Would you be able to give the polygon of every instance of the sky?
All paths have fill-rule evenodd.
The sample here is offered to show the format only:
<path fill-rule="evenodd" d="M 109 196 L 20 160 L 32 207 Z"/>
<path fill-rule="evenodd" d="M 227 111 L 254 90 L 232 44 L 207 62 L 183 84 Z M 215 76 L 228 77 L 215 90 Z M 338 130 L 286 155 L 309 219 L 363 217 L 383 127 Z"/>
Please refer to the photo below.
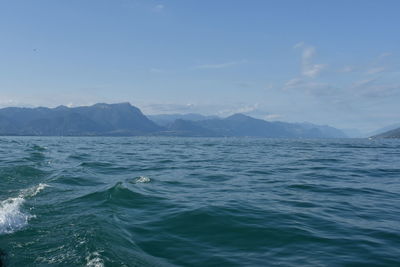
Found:
<path fill-rule="evenodd" d="M 146 114 L 185 113 L 226 116 L 236 113 L 243 113 L 266 120 L 325 124 L 344 129 L 372 130 L 400 122 L 400 0 L 333 0 L 329 1 L 309 0 L 158 0 L 0 0 L 0 107 L 17 106 L 40 106 L 55 107 L 59 105 L 78 106 L 104 102 L 109 103 L 128 102 L 138 107 Z"/>

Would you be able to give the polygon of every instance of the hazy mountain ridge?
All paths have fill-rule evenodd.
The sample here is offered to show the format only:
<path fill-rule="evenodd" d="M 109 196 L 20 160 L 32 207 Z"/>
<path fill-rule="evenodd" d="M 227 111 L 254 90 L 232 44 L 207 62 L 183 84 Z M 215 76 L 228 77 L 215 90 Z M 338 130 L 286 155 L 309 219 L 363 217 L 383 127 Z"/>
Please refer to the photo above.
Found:
<path fill-rule="evenodd" d="M 256 119 L 246 115 L 240 114 L 234 114 L 234 115 L 224 118 L 209 119 L 197 121 L 192 121 L 178 120 L 166 126 L 170 134 L 182 136 L 234 136 L 238 137 L 242 136 L 257 137 L 282 138 L 346 138 L 345 134 L 339 130 L 328 126 L 320 126 L 307 123 L 308 124 L 302 124 L 279 122 L 270 122 L 260 119 Z"/>
<path fill-rule="evenodd" d="M 400 128 L 396 128 L 398 129 L 391 130 L 374 136 L 371 138 L 389 138 L 400 139 Z"/>
<path fill-rule="evenodd" d="M 158 125 L 147 117 L 137 108 L 128 103 L 110 104 L 99 103 L 91 106 L 69 108 L 64 106 L 53 108 L 17 108 L 13 107 L 0 109 L 0 135 L 23 135 L 46 136 L 127 136 L 148 135 L 171 136 L 206 137 L 230 136 L 237 137 L 243 136 L 277 138 L 342 138 L 346 137 L 340 130 L 327 126 L 322 126 L 304 123 L 271 122 L 254 118 L 241 114 L 235 114 L 226 118 L 221 118 L 214 116 L 205 116 L 198 114 L 188 114 L 156 115 L 164 121 L 170 120 L 165 126 Z M 153 120 L 156 116 L 150 116 Z"/>
<path fill-rule="evenodd" d="M 82 136 L 111 135 L 144 135 L 162 130 L 163 129 L 143 115 L 139 109 L 127 103 L 120 103 L 118 104 L 96 104 L 92 106 L 84 107 L 68 108 L 64 106 L 60 106 L 56 108 L 8 108 L 0 109 L 0 135 L 47 135 L 51 136 L 74 135 Z"/>
<path fill-rule="evenodd" d="M 400 128 L 400 123 L 398 123 L 396 124 L 388 125 L 388 126 L 381 128 L 367 134 L 367 137 L 373 136 L 377 136 L 383 134 L 384 134 L 393 130 Z"/>
<path fill-rule="evenodd" d="M 207 116 L 195 113 L 179 114 L 175 113 L 177 114 L 164 114 L 150 115 L 146 115 L 148 118 L 157 124 L 161 126 L 166 126 L 170 124 L 179 119 L 189 121 L 198 121 L 218 118 L 218 116 Z"/>

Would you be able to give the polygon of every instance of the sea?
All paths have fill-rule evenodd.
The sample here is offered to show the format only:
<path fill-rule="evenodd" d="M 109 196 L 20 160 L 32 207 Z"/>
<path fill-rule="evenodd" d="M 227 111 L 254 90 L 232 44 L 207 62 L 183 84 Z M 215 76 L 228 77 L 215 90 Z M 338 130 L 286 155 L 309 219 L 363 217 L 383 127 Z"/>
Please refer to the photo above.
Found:
<path fill-rule="evenodd" d="M 211 138 L 144 137 L 0 137 L 0 266 L 252 266 L 400 266 L 400 140 L 339 139 L 312 140 L 302 139 Z"/>

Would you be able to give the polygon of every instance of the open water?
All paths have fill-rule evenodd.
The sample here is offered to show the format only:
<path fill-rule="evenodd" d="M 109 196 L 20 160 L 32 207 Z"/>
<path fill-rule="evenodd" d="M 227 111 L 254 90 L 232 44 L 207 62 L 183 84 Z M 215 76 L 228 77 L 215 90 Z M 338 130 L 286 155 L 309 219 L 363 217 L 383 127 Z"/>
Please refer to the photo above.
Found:
<path fill-rule="evenodd" d="M 400 141 L 355 139 L 331 140 L 302 140 L 227 138 L 182 138 L 136 137 L 132 138 L 64 137 L 0 137 L 0 256 L 3 266 L 276 266 L 400 266 Z"/>

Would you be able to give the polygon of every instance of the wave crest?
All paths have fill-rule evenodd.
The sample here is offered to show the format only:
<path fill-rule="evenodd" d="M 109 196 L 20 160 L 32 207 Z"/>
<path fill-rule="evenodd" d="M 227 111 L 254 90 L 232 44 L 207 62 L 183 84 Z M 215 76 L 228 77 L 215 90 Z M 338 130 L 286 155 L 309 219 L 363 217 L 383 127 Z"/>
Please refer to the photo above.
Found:
<path fill-rule="evenodd" d="M 0 202 L 0 234 L 5 234 L 14 232 L 14 231 L 23 227 L 27 224 L 30 217 L 30 215 L 23 213 L 20 209 L 25 200 L 20 197 L 15 198 L 10 198 L 6 200 Z"/>
<path fill-rule="evenodd" d="M 100 254 L 97 252 L 95 252 L 86 257 L 87 264 L 86 265 L 86 266 L 93 267 L 103 267 L 104 265 L 104 261 L 100 258 Z"/>
<path fill-rule="evenodd" d="M 136 178 L 134 182 L 137 183 L 148 183 L 152 180 L 148 177 L 144 176 L 141 176 L 137 178 L 137 180 Z"/>
<path fill-rule="evenodd" d="M 27 213 L 24 213 L 21 209 L 26 199 L 27 198 L 35 196 L 41 191 L 49 185 L 42 183 L 34 187 L 22 190 L 18 197 L 9 198 L 0 202 L 0 234 L 8 234 L 13 232 L 22 228 L 28 224 L 28 220 L 33 216 Z"/>

